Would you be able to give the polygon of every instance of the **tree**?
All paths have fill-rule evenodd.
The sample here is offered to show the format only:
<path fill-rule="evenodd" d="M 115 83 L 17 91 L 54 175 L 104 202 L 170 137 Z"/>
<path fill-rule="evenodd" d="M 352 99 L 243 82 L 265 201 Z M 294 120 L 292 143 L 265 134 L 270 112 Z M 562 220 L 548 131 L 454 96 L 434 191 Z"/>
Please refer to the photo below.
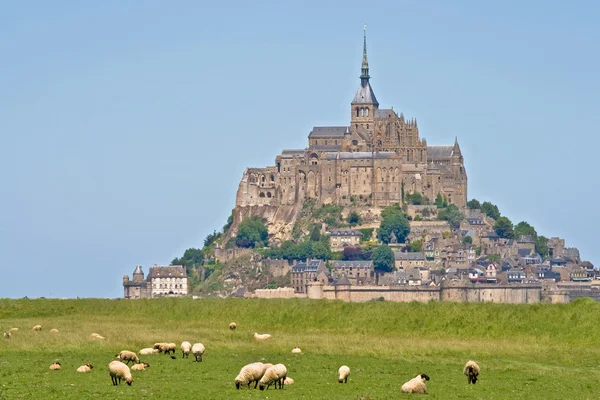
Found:
<path fill-rule="evenodd" d="M 409 195 L 405 195 L 406 203 L 414 205 L 421 205 L 428 204 L 429 200 L 420 193 L 416 192 L 412 193 L 407 194 Z"/>
<path fill-rule="evenodd" d="M 479 201 L 475 199 L 472 199 L 467 202 L 467 207 L 470 209 L 480 209 L 481 207 L 481 205 Z"/>
<path fill-rule="evenodd" d="M 318 259 L 325 260 L 329 260 L 331 257 L 331 252 L 329 242 L 328 240 L 320 240 L 322 241 L 312 242 L 311 245 L 311 257 Z"/>
<path fill-rule="evenodd" d="M 445 209 L 444 209 L 438 213 L 438 219 L 442 220 L 446 220 L 448 222 L 452 229 L 458 229 L 460 226 L 460 224 L 464 218 L 464 214 L 460 211 L 456 205 L 451 204 Z"/>
<path fill-rule="evenodd" d="M 473 240 L 471 236 L 464 236 L 462 240 L 462 243 L 465 244 L 471 245 L 473 241 Z"/>
<path fill-rule="evenodd" d="M 310 236 L 310 240 L 314 242 L 318 242 L 321 238 L 321 232 L 320 234 L 321 228 L 321 224 L 313 224 L 313 226 L 311 229 Z"/>
<path fill-rule="evenodd" d="M 444 207 L 443 202 L 443 198 L 441 193 L 438 193 L 435 200 L 435 204 L 437 207 L 438 208 L 442 208 Z"/>
<path fill-rule="evenodd" d="M 494 227 L 495 232 L 502 238 L 510 239 L 514 237 L 513 225 L 511 221 L 506 217 L 499 217 L 496 221 Z"/>
<path fill-rule="evenodd" d="M 223 232 L 227 232 L 233 223 L 235 209 L 232 209 L 232 211 L 228 218 L 226 223 L 223 228 Z"/>
<path fill-rule="evenodd" d="M 539 236 L 535 238 L 535 251 L 543 257 L 547 257 L 549 254 L 549 250 L 547 244 L 549 239 L 543 236 Z"/>
<path fill-rule="evenodd" d="M 257 216 L 253 216 L 245 219 L 239 224 L 238 231 L 236 238 L 236 244 L 241 247 L 259 247 L 264 246 L 267 242 L 268 236 L 268 232 L 263 219 Z"/>
<path fill-rule="evenodd" d="M 222 233 L 218 232 L 216 230 L 211 234 L 210 234 L 205 238 L 204 243 L 204 247 L 208 247 L 211 245 L 222 236 Z"/>
<path fill-rule="evenodd" d="M 422 248 L 422 240 L 418 239 L 418 240 L 411 241 L 409 245 L 409 248 L 411 252 L 421 252 Z"/>
<path fill-rule="evenodd" d="M 381 214 L 382 220 L 377 235 L 378 239 L 387 244 L 389 243 L 393 232 L 399 243 L 403 243 L 410 232 L 410 224 L 402 210 L 396 206 L 392 206 L 384 209 Z"/>
<path fill-rule="evenodd" d="M 520 221 L 514 228 L 514 238 L 518 238 L 523 235 L 530 236 L 534 239 L 537 237 L 537 233 L 534 227 L 532 226 L 528 223 L 524 221 Z"/>
<path fill-rule="evenodd" d="M 500 213 L 498 207 L 490 202 L 485 201 L 481 205 L 481 211 L 489 217 L 495 219 L 501 218 L 500 217 Z"/>
<path fill-rule="evenodd" d="M 361 222 L 361 218 L 359 214 L 355 211 L 351 211 L 347 218 L 347 221 L 350 226 L 352 226 L 359 225 Z"/>
<path fill-rule="evenodd" d="M 374 269 L 379 272 L 389 272 L 393 271 L 394 267 L 394 254 L 390 247 L 386 245 L 382 245 L 375 248 L 372 254 L 372 260 L 374 265 Z"/>
<path fill-rule="evenodd" d="M 360 246 L 345 246 L 343 250 L 343 260 L 350 261 L 352 261 L 361 260 L 361 257 L 362 251 Z"/>
<path fill-rule="evenodd" d="M 191 276 L 192 269 L 202 265 L 204 261 L 204 254 L 201 249 L 193 248 L 189 248 L 185 250 L 184 255 L 180 258 L 176 258 L 171 261 L 171 265 L 182 265 L 186 268 L 186 272 Z"/>

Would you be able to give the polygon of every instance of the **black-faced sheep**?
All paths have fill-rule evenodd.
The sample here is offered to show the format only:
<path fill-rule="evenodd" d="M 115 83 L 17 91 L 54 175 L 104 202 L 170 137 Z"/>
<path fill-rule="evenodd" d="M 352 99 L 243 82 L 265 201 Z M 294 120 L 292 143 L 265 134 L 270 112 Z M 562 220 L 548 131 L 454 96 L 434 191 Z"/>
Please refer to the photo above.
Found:
<path fill-rule="evenodd" d="M 427 389 L 426 386 L 426 381 L 430 380 L 429 376 L 425 374 L 421 374 L 403 384 L 401 390 L 406 393 L 418 393 L 425 394 Z"/>
<path fill-rule="evenodd" d="M 77 372 L 83 373 L 87 373 L 91 372 L 91 369 L 93 369 L 93 366 L 89 363 L 84 365 L 83 365 L 77 368 Z"/>
<path fill-rule="evenodd" d="M 56 361 L 52 363 L 49 368 L 51 370 L 59 370 L 61 369 L 61 365 L 60 362 Z"/>
<path fill-rule="evenodd" d="M 10 332 L 4 332 L 3 337 L 7 339 L 10 339 L 12 335 Z"/>
<path fill-rule="evenodd" d="M 350 369 L 348 366 L 344 365 L 339 368 L 338 373 L 339 374 L 338 381 L 340 383 L 347 383 L 348 377 L 350 373 Z"/>
<path fill-rule="evenodd" d="M 268 389 L 271 384 L 274 384 L 276 390 L 278 385 L 281 390 L 283 388 L 283 384 L 285 380 L 287 375 L 287 371 L 286 367 L 282 364 L 277 364 L 267 369 L 265 373 L 259 382 L 259 389 L 261 390 Z"/>
<path fill-rule="evenodd" d="M 237 324 L 235 322 L 231 322 L 229 325 L 229 329 L 233 331 L 234 330 L 237 328 Z"/>
<path fill-rule="evenodd" d="M 36 325 L 31 329 L 34 331 L 40 331 L 42 330 L 42 326 L 40 325 Z"/>
<path fill-rule="evenodd" d="M 119 361 L 115 360 L 109 364 L 109 372 L 113 385 L 117 385 L 121 382 L 121 378 L 125 380 L 127 384 L 131 386 L 133 379 L 129 367 L 123 363 Z"/>
<path fill-rule="evenodd" d="M 464 375 L 466 375 L 468 379 L 468 383 L 471 384 L 476 384 L 480 372 L 480 368 L 476 362 L 471 360 L 469 360 L 466 364 L 463 370 Z"/>

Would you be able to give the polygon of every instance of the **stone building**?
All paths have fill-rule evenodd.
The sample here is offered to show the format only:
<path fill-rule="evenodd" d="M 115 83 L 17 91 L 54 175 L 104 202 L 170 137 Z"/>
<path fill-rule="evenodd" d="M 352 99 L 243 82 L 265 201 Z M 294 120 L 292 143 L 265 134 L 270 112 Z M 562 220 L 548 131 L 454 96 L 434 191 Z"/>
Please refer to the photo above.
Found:
<path fill-rule="evenodd" d="M 371 86 L 365 34 L 359 87 L 350 105 L 350 123 L 340 126 L 314 127 L 308 136 L 308 148 L 284 151 L 275 158 L 275 165 L 263 168 L 246 168 L 237 192 L 235 207 L 295 205 L 307 198 L 314 199 L 323 204 L 350 205 L 353 199 L 360 198 L 375 206 L 385 206 L 402 202 L 402 194 L 418 192 L 432 200 L 439 194 L 445 195 L 449 202 L 460 207 L 466 206 L 467 196 L 467 176 L 458 140 L 447 146 L 429 146 L 424 138 L 420 138 L 416 119 L 410 119 L 390 108 L 381 108 Z"/>
<path fill-rule="evenodd" d="M 360 244 L 360 240 L 363 235 L 360 231 L 356 230 L 348 229 L 350 230 L 331 230 L 329 237 L 330 246 L 332 251 L 339 251 L 348 246 L 357 246 Z"/>
<path fill-rule="evenodd" d="M 333 261 L 331 267 L 332 277 L 337 280 L 343 276 L 347 278 L 352 285 L 357 285 L 374 284 L 375 280 L 374 278 L 375 274 L 373 261 Z"/>
<path fill-rule="evenodd" d="M 141 266 L 137 266 L 133 274 L 133 280 L 129 280 L 127 274 L 123 277 L 124 297 L 132 299 L 143 298 L 150 298 L 170 296 L 186 296 L 188 293 L 188 285 L 186 269 L 182 265 L 174 266 L 156 266 L 150 268 L 148 276 L 144 280 L 144 274 Z"/>
<path fill-rule="evenodd" d="M 305 262 L 299 262 L 292 267 L 291 276 L 291 282 L 296 293 L 307 293 L 307 286 L 309 282 L 319 281 L 325 284 L 328 282 L 328 271 L 325 263 L 321 260 L 308 260 Z"/>

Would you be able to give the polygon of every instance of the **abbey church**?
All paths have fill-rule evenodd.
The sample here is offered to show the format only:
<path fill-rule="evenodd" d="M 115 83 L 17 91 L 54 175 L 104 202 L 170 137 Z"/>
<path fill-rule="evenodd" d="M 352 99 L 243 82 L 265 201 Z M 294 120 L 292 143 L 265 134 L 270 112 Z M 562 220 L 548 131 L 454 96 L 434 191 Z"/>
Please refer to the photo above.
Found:
<path fill-rule="evenodd" d="M 349 205 L 358 198 L 373 206 L 386 206 L 402 202 L 404 195 L 417 192 L 433 201 L 439 193 L 446 196 L 449 203 L 465 208 L 467 200 L 467 177 L 463 159 L 457 139 L 450 146 L 428 146 L 426 140 L 420 138 L 416 119 L 407 119 L 402 113 L 398 115 L 393 109 L 381 109 L 370 82 L 365 31 L 360 83 L 350 107 L 350 124 L 341 126 L 314 127 L 308 136 L 308 148 L 284 151 L 275 158 L 275 165 L 264 168 L 246 168 L 237 192 L 236 207 L 293 205 L 307 198 L 311 198 L 322 204 Z"/>

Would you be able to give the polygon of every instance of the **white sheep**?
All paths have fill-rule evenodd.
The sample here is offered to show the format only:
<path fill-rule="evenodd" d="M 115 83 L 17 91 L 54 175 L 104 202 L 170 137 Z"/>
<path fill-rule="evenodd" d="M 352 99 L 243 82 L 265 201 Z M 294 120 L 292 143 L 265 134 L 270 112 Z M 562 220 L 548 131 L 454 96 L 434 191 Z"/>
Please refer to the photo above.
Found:
<path fill-rule="evenodd" d="M 143 371 L 150 366 L 148 363 L 144 362 L 140 362 L 139 364 L 134 364 L 131 368 L 131 370 L 139 371 Z"/>
<path fill-rule="evenodd" d="M 195 343 L 192 347 L 191 351 L 195 357 L 197 363 L 199 360 L 201 363 L 205 349 L 204 345 L 201 343 Z"/>
<path fill-rule="evenodd" d="M 97 333 L 93 333 L 89 336 L 91 336 L 91 338 L 100 340 L 104 340 L 106 338 L 102 336 Z"/>
<path fill-rule="evenodd" d="M 261 390 L 268 389 L 271 384 L 274 384 L 276 390 L 278 385 L 281 390 L 283 387 L 283 383 L 287 376 L 287 370 L 284 364 L 277 364 L 267 369 L 265 373 L 259 382 L 259 389 Z"/>
<path fill-rule="evenodd" d="M 295 347 L 291 352 L 295 354 L 299 354 L 302 353 L 301 349 L 299 347 Z"/>
<path fill-rule="evenodd" d="M 272 336 L 269 334 L 259 334 L 255 332 L 254 335 L 253 335 L 256 340 L 261 341 L 267 340 L 271 338 Z"/>
<path fill-rule="evenodd" d="M 31 329 L 34 331 L 40 331 L 42 330 L 42 326 L 40 325 L 36 325 Z"/>
<path fill-rule="evenodd" d="M 182 352 L 182 358 L 189 358 L 189 354 L 192 348 L 191 342 L 185 341 L 181 344 L 180 348 Z"/>
<path fill-rule="evenodd" d="M 15 328 L 11 328 L 8 332 L 10 333 L 19 331 L 19 328 L 13 327 Z"/>
<path fill-rule="evenodd" d="M 294 384 L 294 380 L 290 377 L 288 377 L 290 376 L 286 377 L 283 383 L 285 384 L 283 385 L 290 385 Z"/>
<path fill-rule="evenodd" d="M 58 333 L 60 332 L 56 329 L 54 328 L 50 330 L 50 333 Z"/>
<path fill-rule="evenodd" d="M 476 362 L 471 360 L 469 360 L 466 364 L 463 370 L 464 375 L 466 375 L 468 379 L 468 383 L 476 384 L 477 379 L 478 381 L 478 376 L 480 372 L 480 368 Z"/>
<path fill-rule="evenodd" d="M 61 365 L 60 362 L 56 361 L 52 363 L 49 368 L 51 370 L 59 370 L 61 369 Z"/>
<path fill-rule="evenodd" d="M 249 364 L 245 365 L 240 371 L 238 375 L 235 379 L 235 385 L 238 390 L 242 385 L 246 385 L 249 387 L 252 382 L 256 382 L 254 388 L 258 385 L 259 380 L 261 379 L 264 374 L 266 370 L 263 363 L 259 362 Z"/>
<path fill-rule="evenodd" d="M 161 353 L 170 354 L 171 352 L 174 354 L 176 350 L 177 347 L 175 343 L 159 342 L 160 343 L 155 343 L 153 347 L 154 349 L 158 349 L 160 354 Z"/>
<path fill-rule="evenodd" d="M 137 353 L 140 355 L 149 355 L 156 354 L 160 351 L 158 349 L 148 348 L 143 348 Z"/>
<path fill-rule="evenodd" d="M 229 329 L 233 331 L 234 330 L 237 328 L 237 324 L 235 322 L 231 322 L 229 325 Z"/>
<path fill-rule="evenodd" d="M 9 332 L 5 332 L 3 333 L 3 337 L 7 339 L 10 339 L 12 335 L 10 332 L 9 330 Z"/>
<path fill-rule="evenodd" d="M 339 374 L 338 381 L 340 383 L 347 383 L 348 377 L 350 373 L 350 369 L 348 366 L 344 365 L 339 368 L 338 373 Z"/>
<path fill-rule="evenodd" d="M 128 350 L 122 350 L 122 351 L 115 355 L 115 357 L 123 361 L 126 361 L 126 364 L 129 364 L 129 362 L 132 362 L 136 364 L 140 362 L 138 357 L 137 357 L 136 353 Z"/>
<path fill-rule="evenodd" d="M 114 360 L 109 365 L 109 372 L 113 385 L 118 385 L 121 381 L 121 379 L 124 379 L 128 385 L 132 385 L 133 379 L 129 367 L 120 361 Z"/>
<path fill-rule="evenodd" d="M 403 384 L 401 388 L 402 392 L 407 393 L 418 393 L 425 394 L 427 389 L 426 386 L 426 381 L 430 380 L 429 376 L 425 374 L 421 374 Z"/>
<path fill-rule="evenodd" d="M 93 369 L 93 366 L 89 363 L 84 365 L 83 365 L 77 368 L 77 372 L 83 373 L 87 373 L 91 372 L 91 369 Z"/>

